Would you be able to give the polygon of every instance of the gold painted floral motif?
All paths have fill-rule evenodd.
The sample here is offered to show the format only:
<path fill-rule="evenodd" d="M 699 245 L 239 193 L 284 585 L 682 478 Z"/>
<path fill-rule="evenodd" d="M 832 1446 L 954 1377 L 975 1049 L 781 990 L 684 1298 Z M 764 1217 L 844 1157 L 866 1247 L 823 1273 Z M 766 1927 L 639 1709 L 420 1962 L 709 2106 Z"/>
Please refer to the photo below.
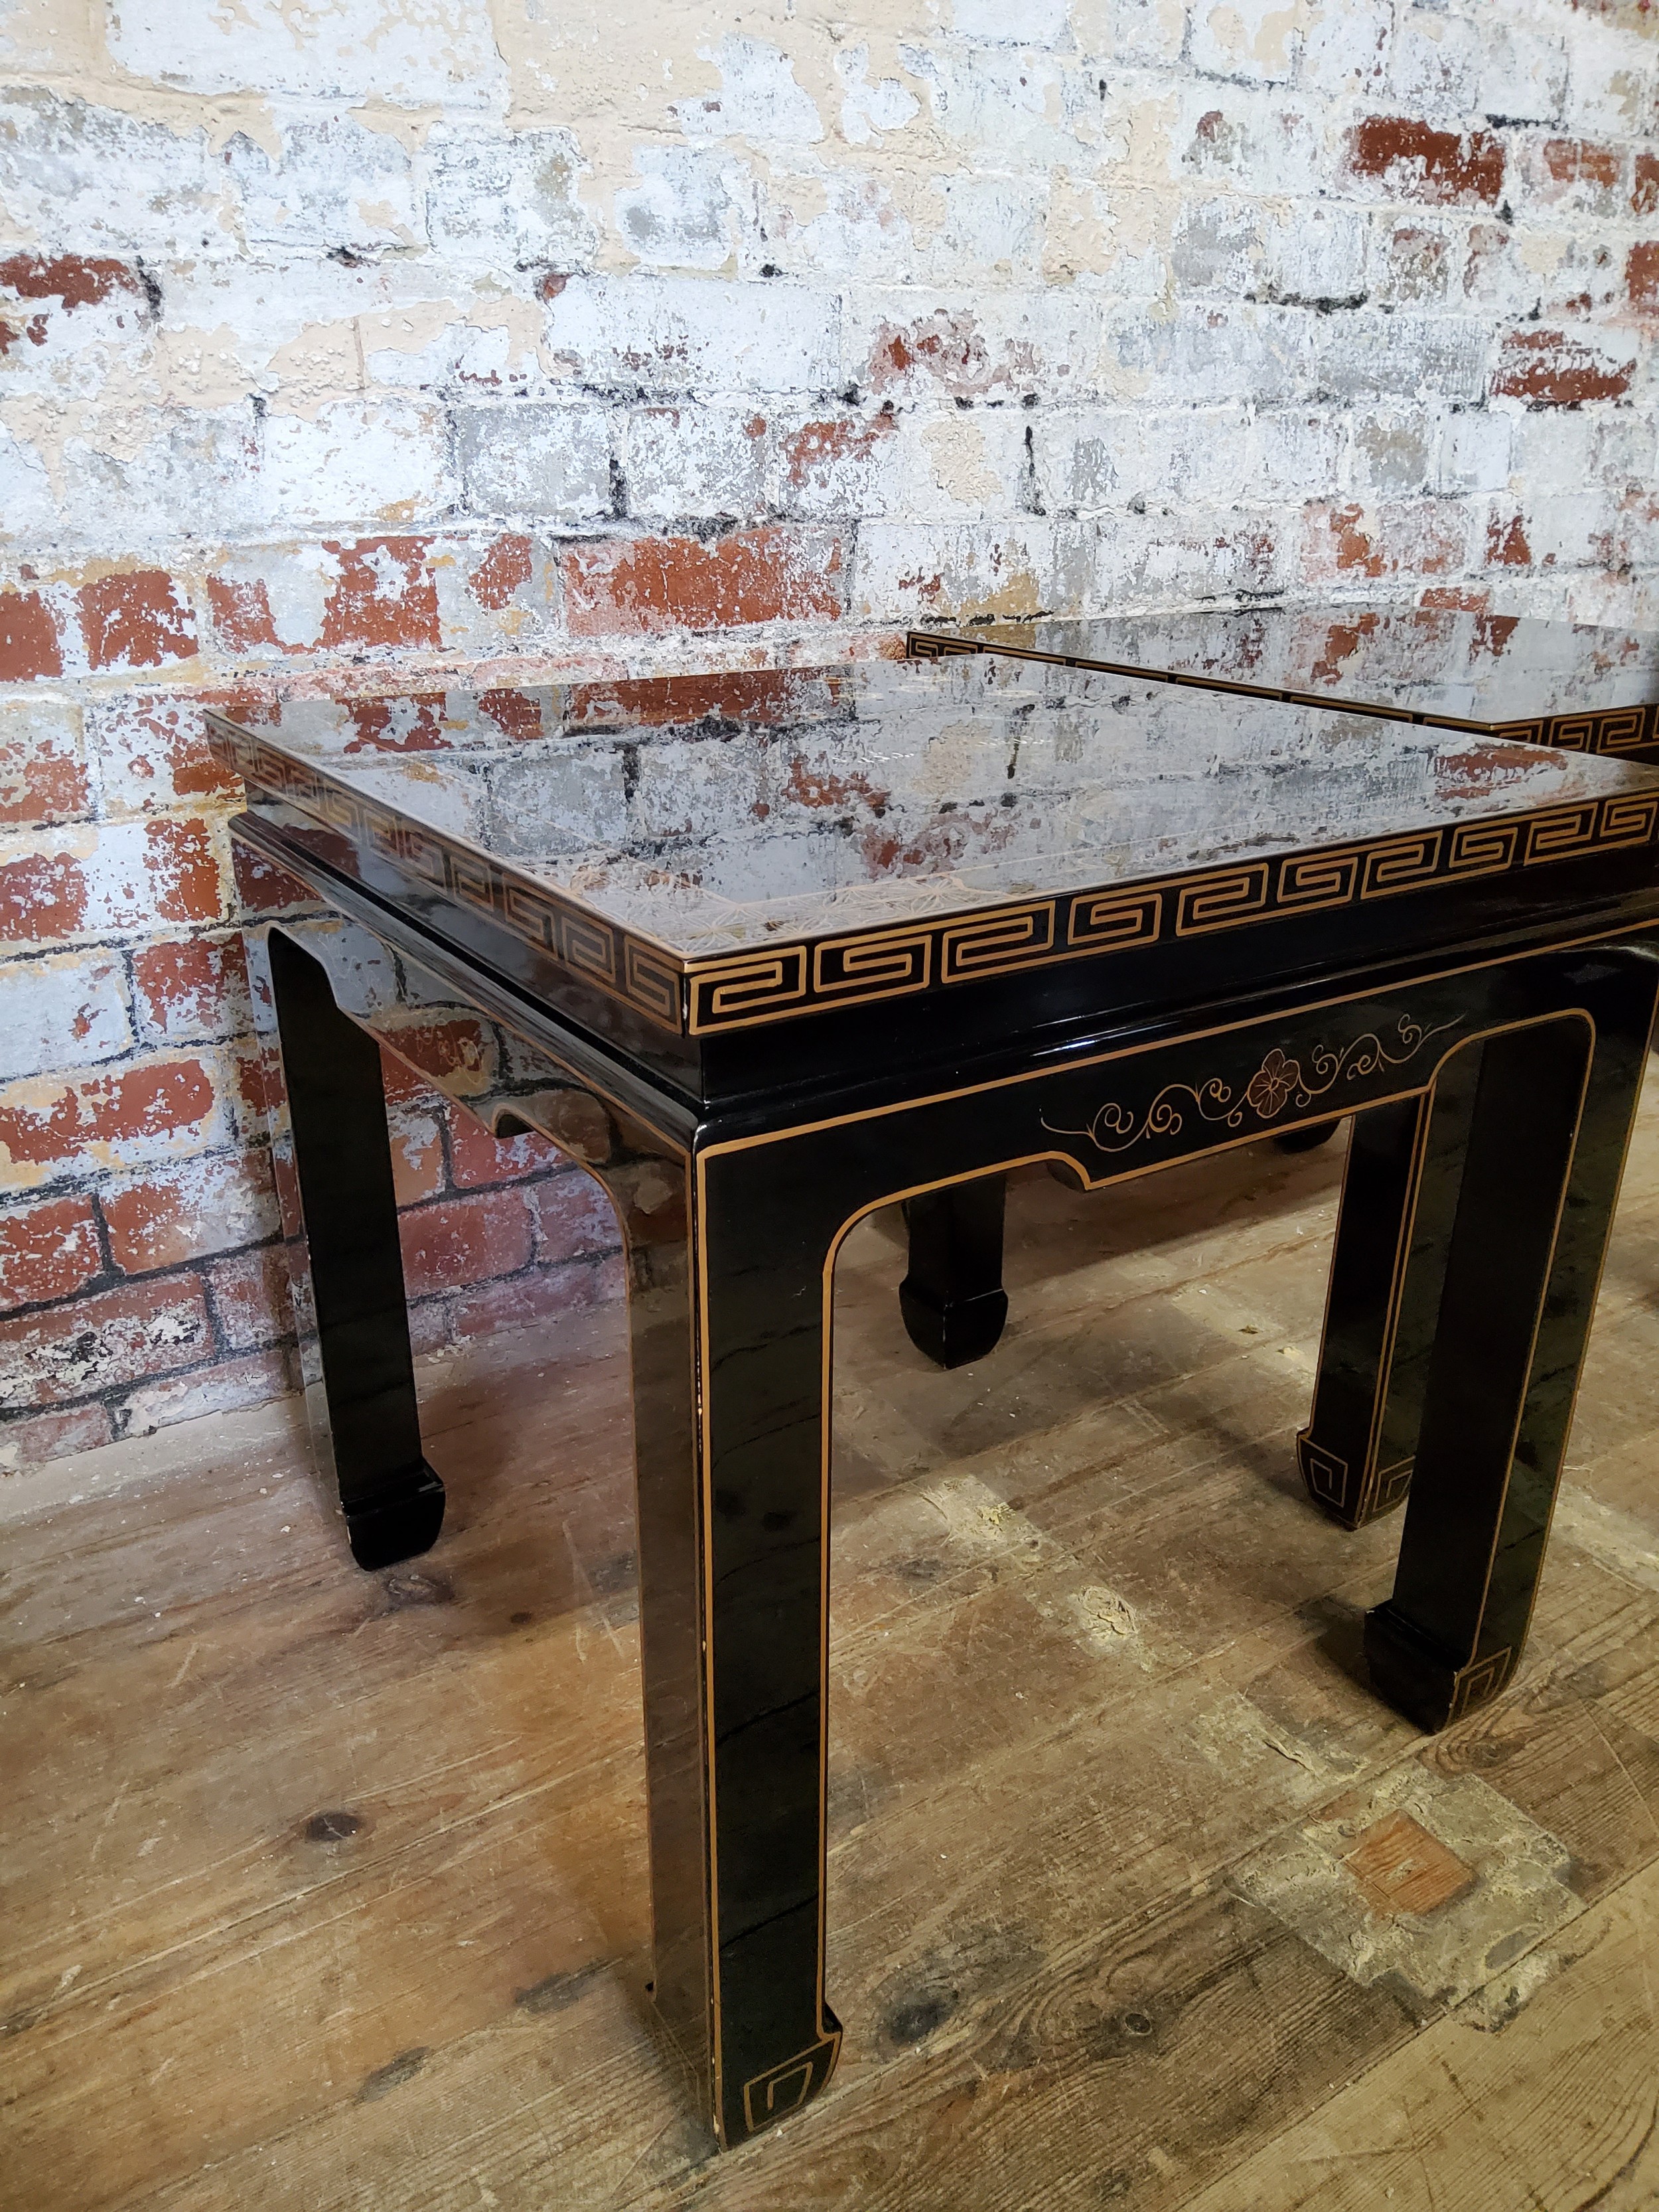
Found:
<path fill-rule="evenodd" d="M 1103 1153 L 1120 1153 L 1139 1141 L 1178 1136 L 1193 1112 L 1206 1124 L 1238 1131 L 1251 1115 L 1265 1126 L 1291 1107 L 1300 1113 L 1343 1085 L 1407 1065 L 1431 1039 L 1456 1027 L 1461 1017 L 1430 1030 L 1402 1015 L 1395 1024 L 1392 1050 L 1375 1031 L 1368 1031 L 1341 1047 L 1316 1045 L 1306 1053 L 1307 1066 L 1275 1046 L 1241 1088 L 1217 1076 L 1195 1085 L 1173 1081 L 1163 1086 L 1142 1113 L 1115 1099 L 1102 1103 L 1084 1127 L 1060 1127 L 1042 1116 L 1042 1126 L 1052 1134 L 1085 1138 Z"/>

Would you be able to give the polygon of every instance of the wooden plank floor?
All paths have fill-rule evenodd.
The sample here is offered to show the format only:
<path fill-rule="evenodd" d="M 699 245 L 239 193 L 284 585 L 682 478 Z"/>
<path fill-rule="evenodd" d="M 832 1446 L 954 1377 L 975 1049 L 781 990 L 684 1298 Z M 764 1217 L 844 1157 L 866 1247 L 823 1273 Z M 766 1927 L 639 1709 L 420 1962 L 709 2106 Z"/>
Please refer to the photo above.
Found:
<path fill-rule="evenodd" d="M 615 1313 L 424 1369 L 429 1450 L 451 1485 L 450 1527 L 428 1559 L 374 1577 L 356 1572 L 307 1472 L 292 1404 L 113 1448 L 4 1486 L 0 2204 L 40 2212 L 295 2208 L 295 2212 L 1021 2212 L 1107 2206 L 1218 2212 L 1633 2208 L 1659 2200 L 1659 2044 L 1647 1957 L 1659 1914 L 1659 1097 L 1651 1093 L 1626 1190 L 1528 1663 L 1498 1705 L 1430 1742 L 1371 1698 L 1358 1655 L 1359 1613 L 1387 1589 L 1397 1523 L 1345 1537 L 1303 1502 L 1290 1441 L 1305 1413 L 1340 1156 L 1252 1150 L 1085 1200 L 1033 1174 L 1011 1199 L 1010 1332 L 992 1358 L 954 1376 L 928 1370 L 896 1327 L 896 1226 L 878 1218 L 850 1239 L 838 1282 L 830 1990 L 848 2033 L 835 2089 L 812 2111 L 740 2153 L 709 2157 L 641 2007 L 647 1944 L 624 1346 Z"/>

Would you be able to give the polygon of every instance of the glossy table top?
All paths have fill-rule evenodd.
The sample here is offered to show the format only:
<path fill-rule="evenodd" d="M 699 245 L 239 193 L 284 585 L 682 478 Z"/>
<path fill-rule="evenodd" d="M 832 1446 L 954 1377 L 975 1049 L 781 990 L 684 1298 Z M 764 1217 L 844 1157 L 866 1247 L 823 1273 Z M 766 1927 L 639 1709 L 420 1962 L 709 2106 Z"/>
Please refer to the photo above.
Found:
<path fill-rule="evenodd" d="M 1519 867 L 1607 845 L 1651 844 L 1659 808 L 1659 776 L 1632 765 L 1376 719 L 983 656 L 931 664 L 884 662 L 723 676 L 283 704 L 257 725 L 210 717 L 216 749 L 286 819 L 342 836 L 392 873 L 478 904 L 672 1027 L 692 971 L 715 979 L 691 1030 L 915 989 L 1174 933 Z M 596 951 L 571 952 L 584 922 Z M 1296 856 L 1333 855 L 1310 872 Z"/>
<path fill-rule="evenodd" d="M 975 650 L 996 649 L 1127 672 L 1261 692 L 1267 696 L 1354 707 L 1505 734 L 1544 738 L 1540 722 L 1560 717 L 1621 717 L 1612 730 L 1587 729 L 1577 740 L 1580 749 L 1610 752 L 1651 740 L 1659 693 L 1659 637 L 1563 622 L 1420 608 L 1317 610 L 1271 608 L 984 625 L 912 634 L 912 648 L 926 653 L 953 641 Z"/>

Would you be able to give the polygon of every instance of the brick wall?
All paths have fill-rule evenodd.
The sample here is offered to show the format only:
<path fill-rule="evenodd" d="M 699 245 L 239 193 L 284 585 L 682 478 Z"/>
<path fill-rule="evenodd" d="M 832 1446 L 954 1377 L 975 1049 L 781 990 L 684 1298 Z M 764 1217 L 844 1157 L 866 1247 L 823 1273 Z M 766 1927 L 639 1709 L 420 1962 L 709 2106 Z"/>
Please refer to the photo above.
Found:
<path fill-rule="evenodd" d="M 1129 608 L 1244 596 L 1416 595 L 1650 624 L 1659 618 L 1652 327 L 1659 311 L 1659 41 L 1643 0 L 908 0 L 668 11 L 580 1 L 343 0 L 325 13 L 201 0 L 17 1 L 0 40 L 0 1035 L 2 1465 L 282 1389 L 289 1377 L 226 822 L 234 802 L 200 741 L 202 697 L 463 671 L 482 682 L 872 650 L 890 625 L 933 616 Z M 614 1231 L 588 1184 L 526 1141 L 491 1148 L 400 1085 L 398 1155 L 423 1343 L 543 1303 L 615 1293 Z"/>

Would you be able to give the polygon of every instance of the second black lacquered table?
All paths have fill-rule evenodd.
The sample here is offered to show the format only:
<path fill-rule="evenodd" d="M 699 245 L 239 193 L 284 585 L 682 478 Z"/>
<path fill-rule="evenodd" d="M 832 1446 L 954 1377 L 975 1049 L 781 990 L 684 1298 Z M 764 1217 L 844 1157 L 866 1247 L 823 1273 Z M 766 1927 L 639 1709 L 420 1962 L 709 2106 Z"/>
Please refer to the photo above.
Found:
<path fill-rule="evenodd" d="M 1516 740 L 1637 760 L 1659 759 L 1659 637 L 1606 627 L 1445 608 L 1310 606 L 1250 608 L 947 627 L 910 633 L 909 651 L 917 658 L 982 651 L 1299 703 L 1340 708 Z"/>
<path fill-rule="evenodd" d="M 249 790 L 233 834 L 319 902 L 251 933 L 276 1102 L 273 1134 L 314 1429 L 361 1565 L 386 1565 L 438 1538 L 443 1486 L 422 1450 L 380 1067 L 380 1044 L 418 1067 L 434 1019 L 471 1013 L 510 1034 L 512 1078 L 455 1099 L 498 1135 L 531 1128 L 569 1143 L 571 1094 L 589 1101 L 577 1153 L 614 1194 L 628 1243 L 657 2008 L 695 2070 L 702 2106 L 726 2143 L 762 2130 L 823 2089 L 840 2045 L 823 1977 L 831 1280 L 839 1245 L 865 1214 L 1046 1160 L 1092 1188 L 1358 1108 L 1453 1198 L 1413 1404 L 1415 1476 L 1392 1597 L 1368 1618 L 1366 1644 L 1378 1692 L 1432 1729 L 1501 1690 L 1522 1650 L 1659 984 L 1659 777 L 1620 763 L 1393 723 L 976 659 L 933 668 L 889 665 L 283 705 L 264 724 L 212 722 L 216 746 Z M 1401 1209 L 1344 1200 L 1320 1378 L 1375 1430 L 1397 1352 L 1407 1260 Z"/>

